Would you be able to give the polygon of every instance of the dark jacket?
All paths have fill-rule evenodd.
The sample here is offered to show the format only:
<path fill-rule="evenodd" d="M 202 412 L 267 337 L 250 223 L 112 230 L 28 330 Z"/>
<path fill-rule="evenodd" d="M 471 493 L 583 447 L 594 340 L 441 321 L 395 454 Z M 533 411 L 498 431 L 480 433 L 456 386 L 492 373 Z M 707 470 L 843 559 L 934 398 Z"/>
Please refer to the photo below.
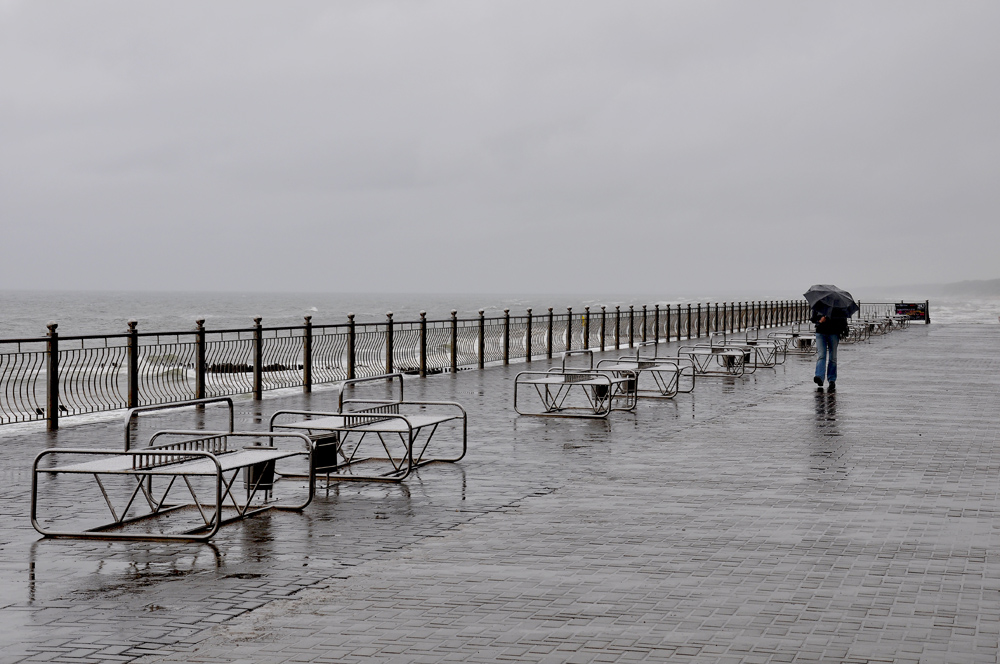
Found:
<path fill-rule="evenodd" d="M 825 322 L 820 323 L 821 314 L 813 312 L 810 320 L 816 325 L 816 332 L 820 334 L 836 334 L 842 337 L 848 333 L 848 324 L 846 318 L 834 317 L 828 317 Z"/>

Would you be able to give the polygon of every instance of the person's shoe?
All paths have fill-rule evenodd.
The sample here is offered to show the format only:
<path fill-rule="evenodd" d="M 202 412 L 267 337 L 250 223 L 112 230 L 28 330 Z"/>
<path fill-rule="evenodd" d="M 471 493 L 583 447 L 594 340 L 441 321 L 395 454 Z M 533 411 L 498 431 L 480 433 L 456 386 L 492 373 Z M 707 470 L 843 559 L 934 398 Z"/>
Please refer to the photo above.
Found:
<path fill-rule="evenodd" d="M 824 382 L 822 378 L 818 376 L 814 376 L 814 383 L 819 386 L 822 387 Z"/>
<path fill-rule="evenodd" d="M 828 386 L 828 392 L 832 392 L 836 390 L 836 383 L 835 381 L 831 381 Z"/>

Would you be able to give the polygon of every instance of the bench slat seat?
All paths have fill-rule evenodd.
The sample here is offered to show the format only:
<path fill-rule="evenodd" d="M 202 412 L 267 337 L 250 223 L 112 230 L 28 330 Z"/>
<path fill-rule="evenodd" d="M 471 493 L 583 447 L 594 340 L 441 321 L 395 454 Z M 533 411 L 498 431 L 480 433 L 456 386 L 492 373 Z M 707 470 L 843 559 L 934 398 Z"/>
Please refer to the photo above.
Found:
<path fill-rule="evenodd" d="M 630 379 L 626 378 L 607 376 L 599 376 L 588 378 L 576 378 L 571 376 L 555 374 L 551 374 L 538 378 L 524 379 L 519 382 L 525 384 L 548 385 L 570 385 L 599 386 L 618 385 L 626 382 Z"/>
<path fill-rule="evenodd" d="M 300 455 L 300 452 L 266 447 L 249 447 L 243 449 L 220 453 L 211 455 L 218 460 L 218 466 L 209 458 L 203 457 L 148 467 L 134 468 L 133 456 L 118 456 L 50 468 L 39 468 L 39 472 L 59 473 L 164 475 L 189 476 L 215 476 L 221 466 L 222 473 L 257 464 Z M 162 452 L 156 452 L 156 456 L 184 456 L 184 452 L 169 450 Z"/>
<path fill-rule="evenodd" d="M 376 433 L 406 433 L 410 430 L 406 426 L 407 422 L 410 429 L 416 430 L 454 420 L 461 419 L 463 415 L 457 414 L 400 414 L 386 419 L 354 425 L 349 422 L 349 418 L 339 415 L 329 416 L 296 422 L 282 423 L 281 428 L 295 429 L 307 431 L 341 431 L 346 429 Z M 355 414 L 364 417 L 366 413 Z M 379 417 L 376 413 L 371 417 Z"/>
<path fill-rule="evenodd" d="M 395 373 L 364 378 L 351 379 L 343 382 L 336 411 L 279 410 L 271 415 L 269 430 L 286 429 L 307 435 L 315 442 L 318 459 L 316 470 L 329 482 L 338 480 L 401 482 L 416 468 L 433 462 L 457 462 L 463 458 L 467 449 L 467 413 L 459 403 L 444 401 L 407 401 L 404 397 L 403 374 Z M 432 443 L 439 426 L 448 423 L 446 435 L 450 436 L 455 429 L 460 428 L 460 448 L 450 455 L 442 454 L 438 445 Z M 365 384 L 377 384 L 381 386 L 389 382 L 389 398 L 345 398 L 345 394 Z"/>

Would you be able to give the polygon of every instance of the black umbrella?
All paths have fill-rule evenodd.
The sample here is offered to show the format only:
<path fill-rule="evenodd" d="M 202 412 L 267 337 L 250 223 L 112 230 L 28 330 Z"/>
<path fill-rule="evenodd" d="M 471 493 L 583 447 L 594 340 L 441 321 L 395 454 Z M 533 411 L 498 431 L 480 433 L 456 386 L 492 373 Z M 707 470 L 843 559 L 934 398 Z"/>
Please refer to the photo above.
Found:
<path fill-rule="evenodd" d="M 848 318 L 860 309 L 850 293 L 832 285 L 813 285 L 805 292 L 804 296 L 812 309 L 822 316 Z"/>

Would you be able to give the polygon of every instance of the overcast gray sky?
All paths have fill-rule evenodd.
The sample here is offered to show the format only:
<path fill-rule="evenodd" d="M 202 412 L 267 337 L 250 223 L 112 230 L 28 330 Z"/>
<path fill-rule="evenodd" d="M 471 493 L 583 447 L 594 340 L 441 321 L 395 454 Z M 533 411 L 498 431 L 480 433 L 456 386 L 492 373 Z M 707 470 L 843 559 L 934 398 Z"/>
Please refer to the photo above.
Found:
<path fill-rule="evenodd" d="M 61 2 L 0 0 L 0 288 L 444 292 L 676 292 L 735 288 L 794 293 L 811 283 L 832 282 L 851 287 L 1000 277 L 1000 38 L 1000 2 L 607 1 L 303 2 Z"/>

